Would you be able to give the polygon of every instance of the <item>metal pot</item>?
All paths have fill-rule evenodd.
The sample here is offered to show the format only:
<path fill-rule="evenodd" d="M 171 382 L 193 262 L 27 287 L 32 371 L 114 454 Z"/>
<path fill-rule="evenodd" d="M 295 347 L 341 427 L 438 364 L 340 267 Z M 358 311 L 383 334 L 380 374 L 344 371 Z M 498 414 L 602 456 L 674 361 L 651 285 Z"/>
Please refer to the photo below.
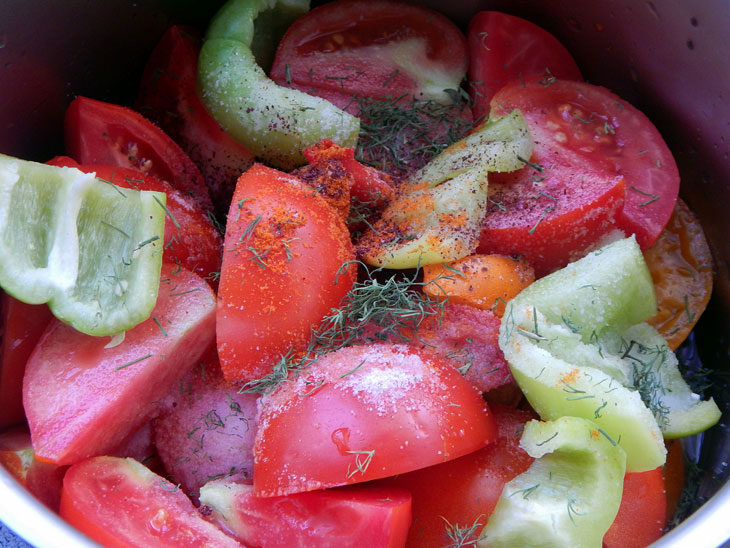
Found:
<path fill-rule="evenodd" d="M 431 0 L 420 2 L 439 9 L 463 25 L 479 9 L 497 9 L 527 18 L 552 31 L 574 54 L 588 81 L 606 86 L 644 111 L 656 123 L 675 155 L 682 175 L 682 196 L 701 218 L 717 264 L 714 296 L 697 330 L 703 362 L 722 372 L 730 373 L 730 217 L 730 86 L 730 48 L 726 35 L 730 14 L 730 3 L 725 0 L 618 0 L 595 2 L 576 0 L 506 0 L 446 2 Z M 132 100 L 146 57 L 170 22 L 204 25 L 219 4 L 166 0 L 107 0 L 103 2 L 6 0 L 0 4 L 0 152 L 42 162 L 62 150 L 62 119 L 66 105 L 77 94 L 128 104 Z M 730 485 L 727 481 L 730 452 L 730 388 L 715 394 L 725 412 L 722 423 L 706 434 L 701 457 L 710 474 L 704 485 L 711 497 L 695 514 L 652 546 L 659 548 L 687 546 L 714 548 L 730 539 Z M 0 467 L 0 519 L 37 547 L 97 547 L 32 498 Z"/>

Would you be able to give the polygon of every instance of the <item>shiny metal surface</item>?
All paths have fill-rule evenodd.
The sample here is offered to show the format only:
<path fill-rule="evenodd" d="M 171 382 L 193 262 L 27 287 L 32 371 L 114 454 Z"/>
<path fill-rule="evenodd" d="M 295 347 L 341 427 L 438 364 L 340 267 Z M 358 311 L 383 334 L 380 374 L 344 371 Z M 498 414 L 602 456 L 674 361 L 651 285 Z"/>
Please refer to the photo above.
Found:
<path fill-rule="evenodd" d="M 498 9 L 528 18 L 553 32 L 574 54 L 588 81 L 609 87 L 647 113 L 658 126 L 674 153 L 683 178 L 681 194 L 701 217 L 718 267 L 713 299 L 701 323 L 699 336 L 705 363 L 730 372 L 730 160 L 730 40 L 726 37 L 730 22 L 730 3 L 726 0 L 606 0 L 588 3 L 581 0 L 509 0 L 444 2 L 427 0 L 421 2 L 438 8 L 462 24 L 478 9 Z M 0 152 L 42 161 L 61 151 L 61 131 L 64 108 L 77 93 L 113 101 L 130 103 L 148 52 L 171 21 L 203 25 L 217 5 L 198 2 L 107 0 L 103 2 L 54 0 L 5 0 L 0 3 Z M 20 489 L 4 470 L 0 469 L 0 518 L 38 547 L 96 547 Z M 730 538 L 730 484 L 726 484 L 703 507 L 681 525 L 652 546 L 656 548 L 714 548 Z M 723 419 L 727 425 L 730 394 L 725 394 Z"/>

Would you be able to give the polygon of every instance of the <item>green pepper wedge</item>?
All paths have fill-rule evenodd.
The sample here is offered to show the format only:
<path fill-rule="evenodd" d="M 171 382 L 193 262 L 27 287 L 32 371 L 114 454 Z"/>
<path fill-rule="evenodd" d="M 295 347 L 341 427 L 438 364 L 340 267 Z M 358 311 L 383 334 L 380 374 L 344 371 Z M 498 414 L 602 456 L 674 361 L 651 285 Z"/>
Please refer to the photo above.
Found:
<path fill-rule="evenodd" d="M 535 460 L 528 470 L 505 485 L 495 508 L 476 546 L 494 548 L 522 547 L 557 548 L 601 548 L 603 536 L 615 518 L 621 501 L 626 458 L 624 451 L 596 425 L 590 421 L 574 417 L 565 417 L 551 422 L 530 421 L 526 424 L 520 444 Z"/>
<path fill-rule="evenodd" d="M 359 120 L 323 99 L 311 96 L 300 91 L 279 86 L 269 79 L 257 61 L 269 53 L 276 38 L 273 26 L 284 27 L 309 9 L 309 0 L 229 0 L 212 20 L 200 53 L 198 75 L 201 97 L 206 107 L 226 131 L 268 164 L 281 169 L 291 169 L 306 162 L 301 150 L 327 137 L 342 146 L 352 147 L 356 144 L 359 128 Z"/>

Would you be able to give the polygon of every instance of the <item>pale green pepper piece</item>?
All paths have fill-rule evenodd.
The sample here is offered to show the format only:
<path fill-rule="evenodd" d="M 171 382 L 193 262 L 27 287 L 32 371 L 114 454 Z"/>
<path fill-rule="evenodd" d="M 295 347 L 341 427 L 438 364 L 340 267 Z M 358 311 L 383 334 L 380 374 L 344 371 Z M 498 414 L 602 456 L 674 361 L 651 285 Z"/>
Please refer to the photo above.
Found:
<path fill-rule="evenodd" d="M 597 426 L 588 420 L 572 417 L 564 417 L 555 421 L 543 423 L 534 420 L 526 424 L 520 444 L 535 460 L 528 470 L 506 484 L 494 510 L 482 532 L 477 546 L 485 548 L 601 548 L 603 536 L 615 518 L 621 501 L 626 457 L 624 451 Z"/>
<path fill-rule="evenodd" d="M 309 0 L 229 0 L 216 15 L 211 23 L 200 53 L 198 75 L 202 99 L 206 107 L 227 132 L 270 165 L 283 169 L 291 169 L 306 162 L 300 150 L 327 138 L 344 147 L 355 147 L 359 130 L 359 120 L 325 100 L 299 91 L 279 86 L 269 79 L 256 60 L 264 58 L 265 44 L 275 37 L 266 37 L 274 20 L 283 26 L 308 10 Z M 257 49 L 255 56 L 252 47 Z"/>
<path fill-rule="evenodd" d="M 640 250 L 633 237 L 614 243 L 534 283 L 510 302 L 502 322 L 500 343 L 515 378 L 533 407 L 546 420 L 565 415 L 579 416 L 595 421 L 627 452 L 627 468 L 633 472 L 650 470 L 664 463 L 666 452 L 662 437 L 678 437 L 704 430 L 719 420 L 720 411 L 712 400 L 703 402 L 689 388 L 679 372 L 676 358 L 658 332 L 643 322 L 655 309 L 653 287 Z"/>
<path fill-rule="evenodd" d="M 485 124 L 472 134 L 449 146 L 420 170 L 411 175 L 399 196 L 390 203 L 382 215 L 382 224 L 395 230 L 376 228 L 366 233 L 361 243 L 363 261 L 374 266 L 396 269 L 403 269 L 456 260 L 476 252 L 487 207 L 487 176 L 489 172 L 513 171 L 525 166 L 523 158 L 531 157 L 533 144 L 527 125 L 521 113 L 516 110 L 502 118 Z"/>

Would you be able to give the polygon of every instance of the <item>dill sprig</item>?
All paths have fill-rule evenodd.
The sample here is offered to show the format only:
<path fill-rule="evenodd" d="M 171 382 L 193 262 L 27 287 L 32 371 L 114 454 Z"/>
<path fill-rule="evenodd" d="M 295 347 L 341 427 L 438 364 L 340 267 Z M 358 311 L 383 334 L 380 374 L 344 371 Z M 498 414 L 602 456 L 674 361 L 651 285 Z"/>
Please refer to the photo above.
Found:
<path fill-rule="evenodd" d="M 459 114 L 465 108 L 469 108 L 468 98 L 458 91 L 452 90 L 452 103 L 442 103 L 431 100 L 426 101 L 407 98 L 406 94 L 396 97 L 377 99 L 370 97 L 357 97 L 361 122 L 356 155 L 359 160 L 397 176 L 402 176 L 421 167 L 448 146 L 464 137 L 474 125 Z"/>
<path fill-rule="evenodd" d="M 451 542 L 442 548 L 463 548 L 471 546 L 476 546 L 481 537 L 477 536 L 478 529 L 484 525 L 481 521 L 485 516 L 480 514 L 471 525 L 460 526 L 459 524 L 452 524 L 445 518 L 441 516 L 445 523 L 447 537 Z"/>
<path fill-rule="evenodd" d="M 245 384 L 240 391 L 266 394 L 272 391 L 282 382 L 295 377 L 323 355 L 353 344 L 366 341 L 366 330 L 374 330 L 370 340 L 391 340 L 408 341 L 408 331 L 416 331 L 426 318 L 442 314 L 446 301 L 431 300 L 417 288 L 449 277 L 444 275 L 426 283 L 417 281 L 418 269 L 409 277 L 390 272 L 382 280 L 381 276 L 387 272 L 380 268 L 371 271 L 366 267 L 364 280 L 356 282 L 343 299 L 341 306 L 325 317 L 319 327 L 312 332 L 307 349 L 300 354 L 290 350 L 275 364 L 270 374 Z M 358 261 L 351 261 L 342 265 L 338 273 L 343 273 L 352 263 L 363 264 Z"/>
<path fill-rule="evenodd" d="M 667 347 L 648 347 L 633 340 L 631 341 L 622 341 L 621 348 L 621 358 L 631 360 L 633 375 L 633 386 L 639 393 L 643 402 L 653 414 L 661 428 L 667 426 L 669 409 L 663 402 L 664 389 L 659 371 L 667 358 Z"/>

